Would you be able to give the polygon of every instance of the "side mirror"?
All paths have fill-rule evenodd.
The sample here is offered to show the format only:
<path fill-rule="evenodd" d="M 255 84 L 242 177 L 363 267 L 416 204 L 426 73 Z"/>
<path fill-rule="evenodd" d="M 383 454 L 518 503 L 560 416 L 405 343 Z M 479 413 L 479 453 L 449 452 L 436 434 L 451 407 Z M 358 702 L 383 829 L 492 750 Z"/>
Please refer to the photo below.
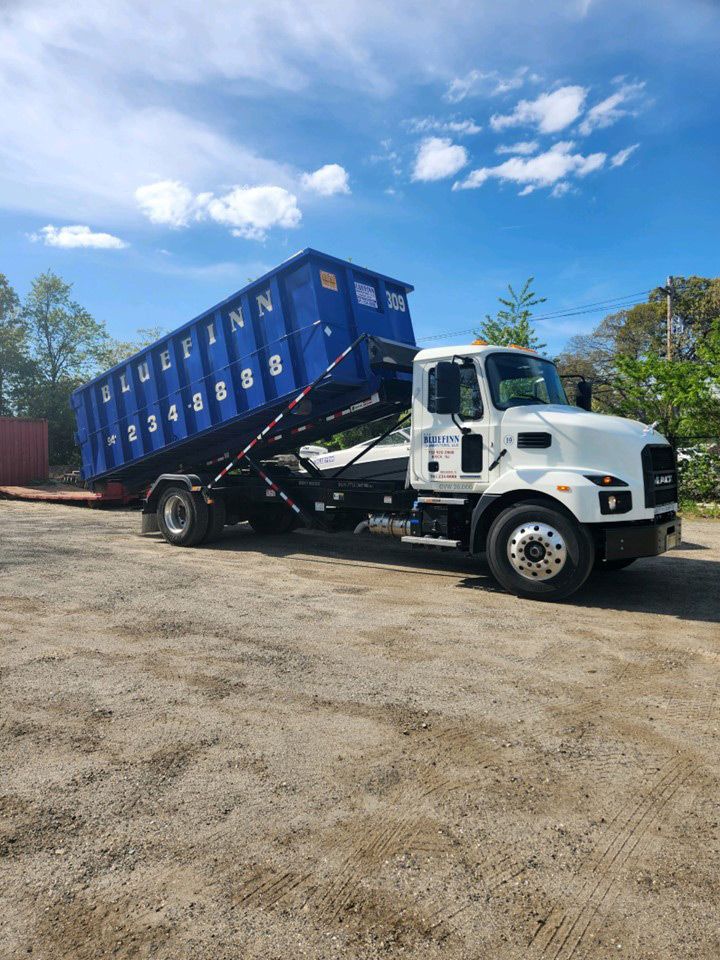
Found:
<path fill-rule="evenodd" d="M 592 385 L 588 380 L 580 379 L 576 386 L 575 401 L 575 405 L 584 410 L 591 411 L 592 407 Z"/>
<path fill-rule="evenodd" d="M 429 411 L 440 414 L 456 414 L 460 409 L 461 402 L 460 385 L 460 366 L 448 361 L 441 361 L 436 365 L 435 372 L 434 396 L 430 396 Z"/>

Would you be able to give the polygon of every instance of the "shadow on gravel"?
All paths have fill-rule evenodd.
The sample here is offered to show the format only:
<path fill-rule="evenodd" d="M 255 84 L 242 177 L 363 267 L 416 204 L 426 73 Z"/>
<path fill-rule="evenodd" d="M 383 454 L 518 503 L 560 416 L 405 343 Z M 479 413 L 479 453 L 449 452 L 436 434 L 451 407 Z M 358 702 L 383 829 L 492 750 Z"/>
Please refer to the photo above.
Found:
<path fill-rule="evenodd" d="M 452 576 L 482 573 L 484 568 L 484 563 L 453 551 L 442 552 L 423 548 L 408 548 L 392 538 L 368 536 L 357 537 L 348 532 L 329 533 L 303 529 L 287 534 L 261 537 L 242 524 L 226 530 L 221 541 L 202 547 L 203 551 L 261 553 L 267 557 L 292 558 L 294 562 L 326 563 L 330 565 L 362 565 L 368 568 L 397 567 L 413 575 Z M 495 584 L 488 576 L 489 584 Z"/>
<path fill-rule="evenodd" d="M 703 545 L 683 543 L 681 550 L 655 558 L 638 560 L 629 568 L 620 571 L 592 574 L 582 590 L 565 603 L 588 608 L 650 613 L 690 620 L 720 623 L 720 562 L 708 559 L 696 559 L 678 555 L 685 551 L 707 550 Z M 366 567 L 399 567 L 412 576 L 462 576 L 458 587 L 492 593 L 504 592 L 492 578 L 483 562 L 453 553 L 439 553 L 425 549 L 411 549 L 385 538 L 354 537 L 351 533 L 328 534 L 303 529 L 287 535 L 258 538 L 245 525 L 226 530 L 222 540 L 202 549 L 217 552 L 261 552 L 270 557 L 293 557 L 294 562 L 332 565 L 362 565 Z"/>
<path fill-rule="evenodd" d="M 637 561 L 630 567 L 624 570 L 592 576 L 578 595 L 571 600 L 575 605 L 594 608 L 654 613 L 691 621 L 702 621 L 720 624 L 720 561 L 693 559 L 671 553 L 660 557 Z"/>
<path fill-rule="evenodd" d="M 632 612 L 653 613 L 690 621 L 701 621 L 720 624 L 720 561 L 697 560 L 670 555 L 637 561 L 630 567 L 620 571 L 593 573 L 580 591 L 564 603 L 578 607 Z M 460 586 L 483 590 L 487 589 L 487 580 L 481 577 L 467 578 Z"/>

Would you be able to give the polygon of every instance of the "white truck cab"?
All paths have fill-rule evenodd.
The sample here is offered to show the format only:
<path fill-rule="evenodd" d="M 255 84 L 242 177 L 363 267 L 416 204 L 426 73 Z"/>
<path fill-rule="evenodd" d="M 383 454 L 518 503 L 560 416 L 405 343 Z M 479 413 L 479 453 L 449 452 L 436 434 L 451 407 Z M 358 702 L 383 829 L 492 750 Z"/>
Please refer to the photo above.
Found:
<path fill-rule="evenodd" d="M 556 599 L 576 590 L 594 565 L 617 570 L 639 556 L 655 555 L 679 543 L 675 457 L 669 443 L 650 426 L 613 416 L 597 414 L 570 403 L 555 365 L 529 349 L 493 347 L 478 341 L 472 345 L 420 350 L 413 363 L 412 436 L 408 475 L 409 486 L 421 492 L 418 502 L 425 516 L 433 506 L 473 504 L 469 530 L 462 536 L 462 524 L 447 524 L 447 541 L 465 540 L 471 552 L 485 552 L 495 576 L 513 592 Z M 584 384 L 575 402 L 590 408 L 589 390 Z M 418 535 L 404 538 L 409 542 L 419 542 Z"/>

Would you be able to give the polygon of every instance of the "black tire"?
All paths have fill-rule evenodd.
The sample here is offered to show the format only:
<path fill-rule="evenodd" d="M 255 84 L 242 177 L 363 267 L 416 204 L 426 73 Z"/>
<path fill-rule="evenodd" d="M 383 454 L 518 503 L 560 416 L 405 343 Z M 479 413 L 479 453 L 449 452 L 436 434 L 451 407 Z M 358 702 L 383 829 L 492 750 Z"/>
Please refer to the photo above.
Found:
<path fill-rule="evenodd" d="M 207 543 L 215 542 L 221 538 L 226 522 L 226 507 L 224 499 L 220 498 L 213 498 L 213 503 L 209 505 L 209 520 L 207 532 L 202 542 Z"/>
<path fill-rule="evenodd" d="M 254 532 L 260 535 L 277 535 L 289 532 L 297 526 L 297 516 L 290 508 L 274 506 L 259 510 L 248 517 L 248 521 Z"/>
<path fill-rule="evenodd" d="M 208 506 L 202 496 L 193 494 L 185 486 L 169 486 L 162 493 L 159 500 L 157 510 L 158 527 L 164 538 L 170 543 L 177 546 L 190 547 L 198 545 L 207 534 L 209 523 L 209 515 Z"/>
<path fill-rule="evenodd" d="M 559 601 L 568 598 L 580 588 L 591 572 L 595 556 L 595 550 L 590 531 L 567 515 L 542 503 L 521 502 L 501 512 L 490 527 L 487 544 L 487 560 L 493 576 L 509 592 L 523 598 L 550 601 Z M 553 574 L 556 564 L 559 569 Z"/>
<path fill-rule="evenodd" d="M 611 560 L 602 559 L 598 557 L 595 561 L 594 572 L 611 572 L 623 569 L 635 562 L 636 558 L 622 558 Z"/>

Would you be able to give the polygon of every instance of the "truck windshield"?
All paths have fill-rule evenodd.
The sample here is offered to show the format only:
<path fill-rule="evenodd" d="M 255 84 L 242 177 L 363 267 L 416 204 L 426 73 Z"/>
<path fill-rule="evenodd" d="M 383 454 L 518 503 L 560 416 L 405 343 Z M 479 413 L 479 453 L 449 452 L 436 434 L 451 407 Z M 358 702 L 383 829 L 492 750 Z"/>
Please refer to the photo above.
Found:
<path fill-rule="evenodd" d="M 550 362 L 535 356 L 518 352 L 518 353 L 497 353 L 489 355 L 486 360 L 486 369 L 493 402 L 496 408 L 502 410 L 521 405 L 542 404 L 555 404 L 570 405 L 555 366 Z"/>

